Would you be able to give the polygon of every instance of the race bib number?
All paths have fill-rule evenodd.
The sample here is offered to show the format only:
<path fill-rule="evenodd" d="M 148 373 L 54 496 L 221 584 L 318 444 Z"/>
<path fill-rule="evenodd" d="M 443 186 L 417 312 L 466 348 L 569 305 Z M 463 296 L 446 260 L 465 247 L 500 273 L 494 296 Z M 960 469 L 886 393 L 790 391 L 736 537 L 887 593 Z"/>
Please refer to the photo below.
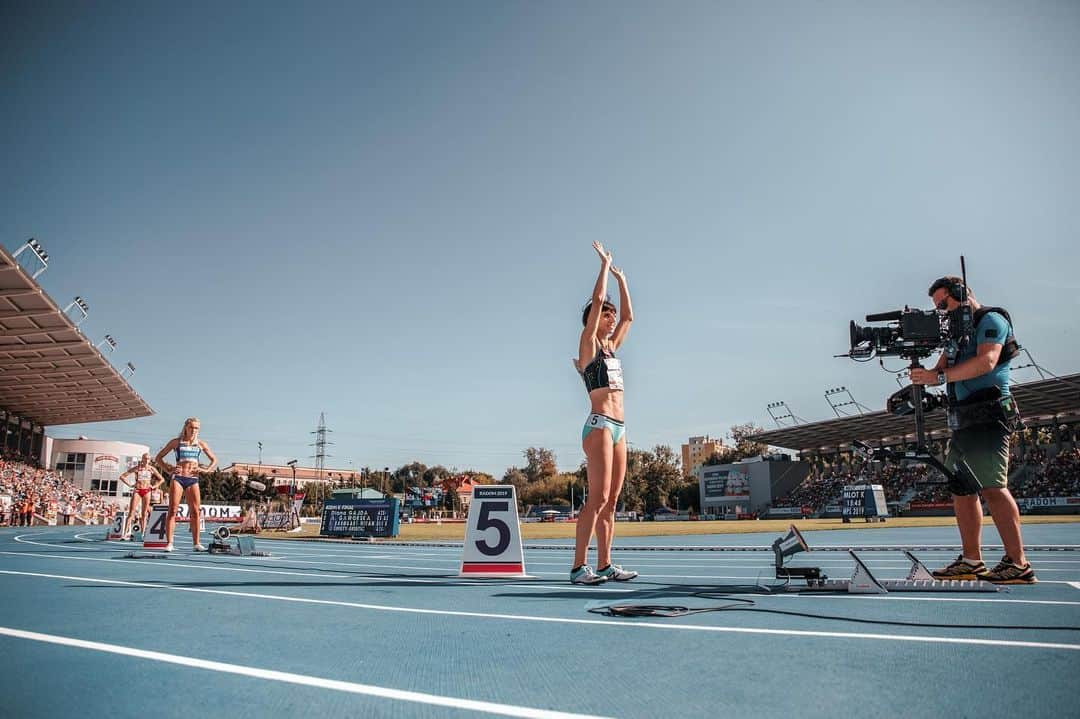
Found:
<path fill-rule="evenodd" d="M 624 389 L 623 384 L 623 375 L 621 365 L 621 361 L 617 358 L 612 357 L 603 359 L 606 368 L 609 388 L 615 390 L 620 390 Z"/>

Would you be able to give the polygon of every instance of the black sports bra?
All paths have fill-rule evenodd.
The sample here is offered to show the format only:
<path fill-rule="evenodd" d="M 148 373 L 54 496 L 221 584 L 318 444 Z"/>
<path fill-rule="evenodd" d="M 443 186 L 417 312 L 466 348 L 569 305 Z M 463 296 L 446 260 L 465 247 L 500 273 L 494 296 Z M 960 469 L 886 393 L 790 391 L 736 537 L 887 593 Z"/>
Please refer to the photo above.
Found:
<path fill-rule="evenodd" d="M 622 369 L 620 360 L 616 358 L 613 352 L 601 348 L 593 359 L 581 372 L 588 393 L 598 388 L 607 388 L 620 391 L 624 390 Z"/>

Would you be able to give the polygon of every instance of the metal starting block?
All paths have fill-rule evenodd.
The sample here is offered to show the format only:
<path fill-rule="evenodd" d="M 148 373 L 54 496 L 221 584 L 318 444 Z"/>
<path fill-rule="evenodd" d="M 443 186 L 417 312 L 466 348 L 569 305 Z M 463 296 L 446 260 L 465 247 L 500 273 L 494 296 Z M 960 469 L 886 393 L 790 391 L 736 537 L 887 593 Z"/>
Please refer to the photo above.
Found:
<path fill-rule="evenodd" d="M 224 526 L 218 528 L 214 533 L 207 550 L 211 554 L 225 554 L 237 556 L 259 556 L 264 557 L 271 556 L 269 552 L 255 551 L 254 538 L 247 536 L 231 536 L 230 530 Z"/>
<path fill-rule="evenodd" d="M 935 579 L 927 568 L 909 551 L 903 551 L 912 564 L 906 579 L 878 579 L 858 556 L 854 550 L 848 550 L 856 565 L 852 578 L 843 580 L 830 579 L 817 567 L 784 567 L 784 558 L 800 552 L 809 551 L 809 547 L 796 527 L 792 524 L 787 535 L 774 541 L 773 545 L 776 567 L 776 578 L 785 580 L 798 579 L 805 581 L 805 586 L 789 587 L 787 591 L 797 592 L 801 591 L 814 592 L 832 591 L 856 594 L 882 594 L 892 592 L 997 592 L 1001 589 L 992 583 L 981 580 L 945 580 Z"/>

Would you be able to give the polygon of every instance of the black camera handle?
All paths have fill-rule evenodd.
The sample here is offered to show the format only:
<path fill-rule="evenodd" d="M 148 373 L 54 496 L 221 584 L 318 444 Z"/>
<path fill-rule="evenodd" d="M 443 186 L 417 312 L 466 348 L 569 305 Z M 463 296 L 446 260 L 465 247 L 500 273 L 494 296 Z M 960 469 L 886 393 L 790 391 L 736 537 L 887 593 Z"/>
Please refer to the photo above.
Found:
<path fill-rule="evenodd" d="M 973 494 L 978 492 L 981 488 L 966 461 L 961 458 L 958 464 L 959 472 L 950 469 L 931 452 L 926 442 L 924 421 L 923 400 L 924 389 L 923 385 L 912 383 L 912 402 L 914 407 L 916 434 L 916 445 L 913 449 L 895 450 L 876 448 L 857 440 L 852 443 L 856 452 L 867 459 L 896 462 L 902 465 L 915 462 L 927 464 L 939 470 L 948 480 L 954 494 Z M 923 369 L 918 357 L 912 357 L 909 369 Z"/>

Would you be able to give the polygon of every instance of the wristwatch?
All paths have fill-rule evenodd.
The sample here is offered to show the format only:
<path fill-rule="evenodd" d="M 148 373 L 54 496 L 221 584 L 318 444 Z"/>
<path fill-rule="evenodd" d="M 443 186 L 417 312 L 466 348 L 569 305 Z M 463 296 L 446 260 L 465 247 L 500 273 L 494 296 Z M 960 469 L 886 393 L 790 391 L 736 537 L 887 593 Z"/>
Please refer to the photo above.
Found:
<path fill-rule="evenodd" d="M 937 374 L 937 385 L 943 385 L 947 383 L 946 371 L 942 370 L 939 370 Z"/>

